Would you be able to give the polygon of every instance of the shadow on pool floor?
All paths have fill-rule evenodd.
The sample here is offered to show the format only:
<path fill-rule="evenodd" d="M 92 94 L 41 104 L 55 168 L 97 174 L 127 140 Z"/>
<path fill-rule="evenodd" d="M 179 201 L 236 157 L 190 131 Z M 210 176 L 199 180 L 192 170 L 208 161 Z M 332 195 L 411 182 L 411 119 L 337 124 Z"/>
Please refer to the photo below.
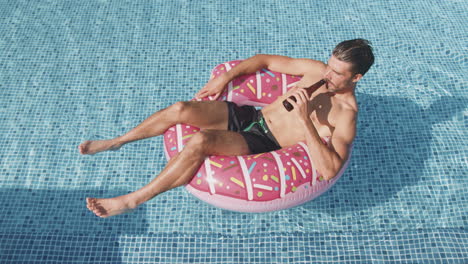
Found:
<path fill-rule="evenodd" d="M 433 154 L 430 147 L 433 143 L 432 129 L 434 125 L 450 120 L 466 108 L 468 104 L 468 99 L 446 96 L 441 97 L 426 109 L 408 99 L 395 96 L 380 96 L 357 93 L 360 110 L 358 121 L 358 130 L 354 146 L 352 160 L 348 169 L 338 183 L 326 194 L 316 200 L 303 205 L 306 209 L 323 211 L 332 214 L 339 214 L 351 211 L 360 211 L 387 201 L 394 196 L 403 188 L 417 184 L 425 174 L 426 161 L 431 155 L 438 156 L 438 152 Z M 325 208 L 319 199 L 329 199 L 336 202 L 330 207 Z"/>

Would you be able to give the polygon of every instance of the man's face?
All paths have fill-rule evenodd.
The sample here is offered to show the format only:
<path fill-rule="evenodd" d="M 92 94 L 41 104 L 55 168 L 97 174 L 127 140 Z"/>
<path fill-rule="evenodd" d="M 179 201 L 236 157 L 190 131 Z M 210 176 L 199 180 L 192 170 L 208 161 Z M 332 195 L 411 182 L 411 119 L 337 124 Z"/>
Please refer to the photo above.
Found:
<path fill-rule="evenodd" d="M 327 66 L 324 77 L 328 80 L 326 84 L 326 88 L 331 92 L 338 92 L 344 89 L 349 87 L 359 80 L 362 76 L 361 74 L 357 74 L 353 73 L 352 68 L 352 64 L 347 62 L 341 61 L 332 55 L 328 61 Z"/>

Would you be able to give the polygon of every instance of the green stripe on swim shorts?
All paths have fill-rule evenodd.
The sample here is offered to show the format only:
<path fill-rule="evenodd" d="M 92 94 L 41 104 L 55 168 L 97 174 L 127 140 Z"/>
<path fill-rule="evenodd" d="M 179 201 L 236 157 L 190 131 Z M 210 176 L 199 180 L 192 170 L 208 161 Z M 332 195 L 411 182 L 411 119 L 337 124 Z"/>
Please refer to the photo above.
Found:
<path fill-rule="evenodd" d="M 262 116 L 259 122 L 255 122 L 255 121 L 251 123 L 248 127 L 243 130 L 245 132 L 246 132 L 250 131 L 255 124 L 259 124 L 262 129 L 263 129 L 264 133 L 267 133 L 268 131 L 265 126 L 265 121 L 263 117 Z"/>

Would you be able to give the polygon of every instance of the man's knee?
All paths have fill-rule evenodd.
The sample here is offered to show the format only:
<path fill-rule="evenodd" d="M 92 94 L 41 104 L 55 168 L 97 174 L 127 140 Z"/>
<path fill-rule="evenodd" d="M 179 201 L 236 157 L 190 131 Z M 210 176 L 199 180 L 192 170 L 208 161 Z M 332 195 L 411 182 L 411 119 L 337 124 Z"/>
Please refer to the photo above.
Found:
<path fill-rule="evenodd" d="M 187 109 L 188 104 L 189 103 L 184 101 L 180 101 L 175 103 L 171 106 L 171 110 L 172 110 L 177 113 L 181 113 L 183 111 Z"/>
<path fill-rule="evenodd" d="M 183 101 L 179 101 L 170 106 L 171 114 L 174 115 L 175 118 L 176 116 L 178 121 L 185 112 L 186 112 L 189 107 L 189 102 Z"/>
<path fill-rule="evenodd" d="M 216 135 L 214 134 L 212 130 L 203 130 L 198 132 L 187 142 L 186 148 L 190 149 L 191 151 L 205 153 L 205 155 L 208 151 L 211 144 L 212 145 L 215 140 Z"/>

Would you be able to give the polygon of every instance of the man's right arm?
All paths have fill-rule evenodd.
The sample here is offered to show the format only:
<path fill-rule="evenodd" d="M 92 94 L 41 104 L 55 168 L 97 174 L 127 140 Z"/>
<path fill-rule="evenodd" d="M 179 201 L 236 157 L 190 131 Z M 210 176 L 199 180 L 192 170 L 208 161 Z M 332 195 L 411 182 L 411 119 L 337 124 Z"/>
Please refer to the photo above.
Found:
<path fill-rule="evenodd" d="M 201 98 L 212 95 L 215 95 L 215 100 L 219 97 L 227 83 L 228 83 L 233 79 L 239 76 L 253 73 L 264 68 L 274 71 L 292 75 L 302 76 L 312 69 L 317 68 L 324 64 L 321 62 L 309 59 L 298 59 L 277 55 L 258 54 L 247 59 L 238 64 L 229 71 L 219 76 L 215 79 L 210 80 L 196 95 L 197 98 Z"/>
<path fill-rule="evenodd" d="M 298 59 L 285 56 L 275 55 L 258 54 L 243 61 L 235 67 L 228 72 L 225 73 L 227 78 L 230 80 L 241 75 L 253 73 L 263 68 L 266 68 L 272 71 L 274 71 L 292 75 L 302 76 L 312 69 L 324 63 L 310 59 Z"/>

